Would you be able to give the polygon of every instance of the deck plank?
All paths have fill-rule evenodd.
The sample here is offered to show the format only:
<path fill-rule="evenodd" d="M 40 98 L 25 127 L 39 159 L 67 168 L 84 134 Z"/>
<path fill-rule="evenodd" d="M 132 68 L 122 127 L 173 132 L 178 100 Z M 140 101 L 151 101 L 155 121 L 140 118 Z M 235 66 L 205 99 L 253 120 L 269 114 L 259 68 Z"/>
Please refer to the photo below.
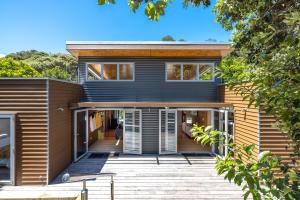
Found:
<path fill-rule="evenodd" d="M 66 170 L 72 175 L 79 173 L 116 173 L 114 178 L 115 188 L 115 200 L 128 199 L 166 199 L 183 200 L 187 199 L 191 200 L 196 199 L 242 199 L 242 193 L 241 188 L 227 181 L 222 177 L 217 175 L 215 168 L 215 159 L 209 156 L 185 157 L 181 155 L 160 156 L 150 155 L 136 156 L 119 154 L 119 156 L 110 157 L 107 159 L 89 159 L 88 156 L 73 164 Z M 81 191 L 82 182 L 60 183 L 63 172 L 53 183 L 48 186 L 42 187 L 24 187 L 26 186 L 15 187 L 7 186 L 0 189 L 0 196 L 9 192 L 15 191 L 24 193 L 45 191 L 52 193 L 59 193 L 63 192 L 74 193 Z M 104 176 L 87 182 L 87 186 L 89 190 L 89 199 L 110 199 L 110 177 Z"/>

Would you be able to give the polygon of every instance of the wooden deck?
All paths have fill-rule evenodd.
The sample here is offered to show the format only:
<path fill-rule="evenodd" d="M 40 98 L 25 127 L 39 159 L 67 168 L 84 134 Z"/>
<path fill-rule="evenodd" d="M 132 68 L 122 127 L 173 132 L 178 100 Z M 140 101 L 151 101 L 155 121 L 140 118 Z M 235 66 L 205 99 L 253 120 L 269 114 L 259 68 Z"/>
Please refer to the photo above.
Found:
<path fill-rule="evenodd" d="M 215 163 L 214 158 L 206 156 L 196 156 L 186 157 L 181 155 L 163 156 L 148 155 L 138 156 L 121 155 L 112 157 L 99 159 L 84 158 L 76 163 L 73 163 L 67 170 L 71 175 L 77 173 L 92 173 L 96 172 L 107 173 L 117 173 L 114 178 L 115 184 L 115 199 L 179 199 L 183 200 L 202 199 L 242 199 L 242 193 L 240 188 L 228 182 L 221 177 L 217 175 L 214 169 Z M 7 186 L 0 189 L 0 197 L 10 194 L 23 193 L 32 193 L 40 191 L 45 191 L 55 193 L 72 193 L 76 194 L 81 188 L 81 182 L 65 183 L 60 183 L 60 175 L 51 185 L 43 187 L 12 187 Z M 110 199 L 110 177 L 99 177 L 94 180 L 88 181 L 87 186 L 89 190 L 89 199 Z"/>

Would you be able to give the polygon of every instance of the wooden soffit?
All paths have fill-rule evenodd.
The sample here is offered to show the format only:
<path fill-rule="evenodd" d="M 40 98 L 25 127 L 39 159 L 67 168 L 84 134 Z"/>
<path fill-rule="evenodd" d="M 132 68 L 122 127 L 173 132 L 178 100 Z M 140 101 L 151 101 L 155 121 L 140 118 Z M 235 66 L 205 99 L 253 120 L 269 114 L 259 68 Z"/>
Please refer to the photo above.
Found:
<path fill-rule="evenodd" d="M 232 104 L 228 103 L 216 102 L 77 102 L 79 103 L 75 103 L 71 104 L 71 108 L 75 109 L 78 108 L 133 108 L 131 107 L 142 108 L 144 107 L 149 108 L 147 107 L 154 108 L 160 107 L 177 108 L 217 108 L 228 107 L 232 107 Z"/>
<path fill-rule="evenodd" d="M 87 42 L 89 43 L 79 42 L 67 42 L 66 48 L 71 54 L 77 57 L 223 57 L 230 53 L 231 49 L 229 44 L 209 44 L 187 43 L 171 42 L 165 43 L 161 42 L 153 43 L 122 43 L 118 44 L 117 42 L 111 43 L 96 43 Z"/>

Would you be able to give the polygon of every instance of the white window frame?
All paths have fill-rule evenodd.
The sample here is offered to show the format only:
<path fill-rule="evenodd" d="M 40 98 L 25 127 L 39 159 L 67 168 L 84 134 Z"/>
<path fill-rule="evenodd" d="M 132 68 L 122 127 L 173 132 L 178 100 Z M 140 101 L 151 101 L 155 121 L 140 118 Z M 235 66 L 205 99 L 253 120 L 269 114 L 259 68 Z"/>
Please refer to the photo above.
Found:
<path fill-rule="evenodd" d="M 189 63 L 189 62 L 184 63 L 172 62 L 168 62 L 166 63 L 165 64 L 165 81 L 168 82 L 215 82 L 215 75 L 214 77 L 215 69 L 215 63 L 213 62 L 193 62 Z M 168 74 L 167 67 L 169 64 L 176 65 L 176 64 L 181 66 L 180 70 L 181 72 L 180 76 L 181 74 L 180 80 L 168 80 Z M 184 80 L 183 77 L 183 65 L 196 65 L 196 80 Z M 212 68 L 212 79 L 210 80 L 199 80 L 199 65 L 210 65 Z"/>
<path fill-rule="evenodd" d="M 142 150 L 142 135 L 143 137 L 142 132 L 142 109 L 122 109 L 124 110 L 123 117 L 124 122 L 123 123 L 123 153 L 128 154 L 133 154 L 133 155 L 136 153 L 127 152 L 125 149 L 125 142 L 126 144 L 125 138 L 126 130 L 125 132 L 126 121 L 125 116 L 126 112 L 131 112 L 133 113 L 133 117 L 134 118 L 134 112 L 137 111 L 140 113 L 139 118 L 139 125 L 128 125 L 126 126 L 139 127 L 140 132 L 140 136 L 139 153 L 138 151 L 137 155 L 141 155 L 143 151 Z M 136 121 L 133 118 L 133 121 L 133 122 Z"/>
<path fill-rule="evenodd" d="M 0 113 L 0 118 L 9 119 L 10 121 L 10 157 L 10 179 L 8 180 L 1 180 L 0 183 L 5 185 L 6 184 L 16 185 L 15 184 L 15 155 L 16 157 L 15 148 L 15 115 L 13 114 Z"/>
<path fill-rule="evenodd" d="M 107 82 L 113 81 L 114 82 L 119 81 L 124 82 L 131 82 L 135 81 L 135 63 L 131 62 L 89 62 L 85 63 L 85 73 L 86 73 L 85 77 L 85 81 L 88 82 L 96 82 L 100 81 Z M 117 79 L 115 80 L 104 80 L 106 79 L 100 80 L 88 80 L 88 65 L 91 64 L 100 64 L 102 69 L 104 64 L 116 64 L 117 66 Z M 120 73 L 119 75 L 120 70 L 119 69 L 121 64 L 128 64 L 132 66 L 133 68 L 133 79 L 131 80 L 120 80 Z M 103 76 L 104 71 L 102 70 L 101 69 L 101 74 L 102 78 Z"/>
<path fill-rule="evenodd" d="M 178 124 L 178 109 L 159 109 L 159 155 L 168 154 L 174 154 L 178 153 L 178 132 L 177 128 Z M 165 136 L 168 137 L 168 112 L 175 112 L 175 142 L 176 148 L 175 152 L 162 152 L 161 145 L 162 143 L 161 138 L 162 134 L 161 130 L 162 126 L 161 122 L 162 118 L 162 111 L 165 111 Z M 167 140 L 168 142 L 168 139 Z"/>

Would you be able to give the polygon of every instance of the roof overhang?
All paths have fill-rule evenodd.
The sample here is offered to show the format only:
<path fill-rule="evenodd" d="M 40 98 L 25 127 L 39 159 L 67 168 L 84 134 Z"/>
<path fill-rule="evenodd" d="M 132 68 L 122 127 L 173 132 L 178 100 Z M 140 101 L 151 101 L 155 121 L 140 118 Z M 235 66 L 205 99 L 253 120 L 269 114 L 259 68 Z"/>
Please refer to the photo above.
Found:
<path fill-rule="evenodd" d="M 107 41 L 67 41 L 66 48 L 70 53 L 76 57 L 223 57 L 229 54 L 231 50 L 230 43 L 209 43 L 187 42 L 125 42 L 117 41 L 113 42 Z"/>
<path fill-rule="evenodd" d="M 216 102 L 80 102 L 71 104 L 71 109 L 84 108 L 133 108 L 131 107 L 138 108 L 156 108 L 161 107 L 166 108 L 164 107 L 173 108 L 215 108 L 232 107 L 232 104 L 228 103 Z"/>

